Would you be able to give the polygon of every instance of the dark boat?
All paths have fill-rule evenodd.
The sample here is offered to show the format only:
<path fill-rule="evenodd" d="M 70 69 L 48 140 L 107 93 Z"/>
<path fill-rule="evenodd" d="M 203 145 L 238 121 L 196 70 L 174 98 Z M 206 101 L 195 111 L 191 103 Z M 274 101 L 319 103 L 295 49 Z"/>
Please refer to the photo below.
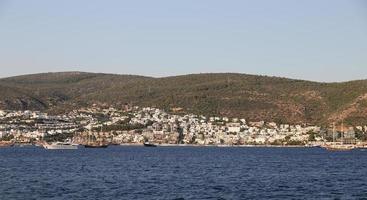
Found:
<path fill-rule="evenodd" d="M 83 146 L 86 148 L 106 148 L 109 146 L 106 144 L 87 144 Z"/>
<path fill-rule="evenodd" d="M 147 142 L 144 142 L 144 146 L 147 147 L 157 147 L 157 145 Z"/>

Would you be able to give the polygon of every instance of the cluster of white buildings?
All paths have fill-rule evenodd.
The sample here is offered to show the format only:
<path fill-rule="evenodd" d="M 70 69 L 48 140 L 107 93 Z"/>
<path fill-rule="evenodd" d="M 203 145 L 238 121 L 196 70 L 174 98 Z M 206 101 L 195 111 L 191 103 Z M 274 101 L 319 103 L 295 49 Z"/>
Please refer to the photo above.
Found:
<path fill-rule="evenodd" d="M 68 117 L 64 116 L 50 116 L 46 113 L 44 113 L 37 111 L 6 111 L 0 110 L 0 140 L 5 138 L 14 140 L 18 142 L 30 142 L 36 140 L 38 140 L 50 135 L 64 134 L 67 133 L 73 133 L 78 129 L 79 125 L 71 121 Z"/>
<path fill-rule="evenodd" d="M 169 114 L 160 109 L 152 108 L 144 108 L 134 112 L 132 117 L 129 123 L 137 123 L 147 125 L 141 134 L 145 140 L 157 143 L 169 143 L 173 144 L 177 143 L 186 144 L 211 145 L 234 145 L 257 144 L 284 144 L 289 143 L 300 144 L 304 144 L 308 142 L 310 132 L 319 133 L 321 128 L 316 126 L 286 125 L 277 125 L 276 123 L 254 122 L 247 123 L 245 119 L 240 119 L 236 118 L 230 119 L 226 117 L 208 117 L 197 115 L 177 115 Z M 322 137 L 316 137 L 317 140 L 322 140 Z"/>
<path fill-rule="evenodd" d="M 56 116 L 52 116 L 36 111 L 4 111 L 0 110 L 0 139 L 10 135 L 14 138 L 19 139 L 29 138 L 41 140 L 46 136 L 70 133 L 74 134 L 77 141 L 83 140 L 83 137 L 87 137 L 91 134 L 96 138 L 103 138 L 115 144 L 130 143 L 142 143 L 148 141 L 153 143 L 168 144 L 222 145 L 303 145 L 308 143 L 312 133 L 312 141 L 326 141 L 325 135 L 321 134 L 327 132 L 320 127 L 307 125 L 299 125 L 277 124 L 273 122 L 247 122 L 245 119 L 221 117 L 216 116 L 210 117 L 190 114 L 182 115 L 171 114 L 159 109 L 147 107 L 143 108 L 137 107 L 130 107 L 122 109 L 108 108 L 100 108 L 96 106 L 93 107 L 76 110 L 66 114 Z M 357 130 L 366 131 L 367 127 L 356 127 Z"/>

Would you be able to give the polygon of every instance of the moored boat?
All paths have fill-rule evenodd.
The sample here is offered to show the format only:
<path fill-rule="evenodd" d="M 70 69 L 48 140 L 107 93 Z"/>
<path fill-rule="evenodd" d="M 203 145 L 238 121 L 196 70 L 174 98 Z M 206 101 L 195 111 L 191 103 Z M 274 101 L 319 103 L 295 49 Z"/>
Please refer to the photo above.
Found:
<path fill-rule="evenodd" d="M 144 146 L 147 147 L 157 147 L 157 145 L 147 142 L 144 142 Z"/>
<path fill-rule="evenodd" d="M 106 148 L 110 145 L 107 144 L 99 143 L 87 143 L 89 144 L 85 144 L 84 147 L 87 148 Z"/>
<path fill-rule="evenodd" d="M 88 138 L 87 143 L 84 144 L 84 147 L 87 148 L 106 148 L 108 147 L 110 143 L 106 142 L 103 138 L 103 140 L 97 140 L 93 133 L 90 131 L 88 135 Z M 102 133 L 102 128 L 104 127 L 101 127 L 101 131 Z"/>
<path fill-rule="evenodd" d="M 66 149 L 70 149 L 70 150 L 74 149 L 78 149 L 78 145 L 66 142 L 54 142 L 50 144 L 48 143 L 44 143 L 43 146 L 45 149 L 59 149 L 57 150 Z"/>
<path fill-rule="evenodd" d="M 344 124 L 342 121 L 341 130 L 341 137 L 339 142 L 336 142 L 336 135 L 337 137 L 335 123 L 333 123 L 333 142 L 327 143 L 321 146 L 324 148 L 330 151 L 349 151 L 357 148 L 356 145 L 352 144 L 346 144 L 344 141 Z"/>
<path fill-rule="evenodd" d="M 338 144 L 334 144 L 336 145 L 328 145 L 324 146 L 324 148 L 330 151 L 348 151 L 352 150 L 356 148 L 354 145 Z"/>
<path fill-rule="evenodd" d="M 355 150 L 356 149 L 363 151 L 366 151 L 367 149 L 367 144 L 365 143 L 359 143 L 361 144 L 356 144 L 355 146 Z"/>
<path fill-rule="evenodd" d="M 14 142 L 10 141 L 0 141 L 0 148 L 3 147 L 10 147 L 14 146 Z"/>

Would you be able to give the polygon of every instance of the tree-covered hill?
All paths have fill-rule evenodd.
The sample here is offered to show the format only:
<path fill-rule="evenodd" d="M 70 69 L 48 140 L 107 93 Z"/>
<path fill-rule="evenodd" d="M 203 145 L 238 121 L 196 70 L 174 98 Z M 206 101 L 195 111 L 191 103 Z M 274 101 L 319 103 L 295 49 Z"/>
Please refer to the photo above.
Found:
<path fill-rule="evenodd" d="M 0 109 L 25 109 L 55 111 L 59 112 L 78 107 L 93 104 L 120 105 L 127 104 L 159 107 L 168 110 L 175 108 L 182 108 L 183 112 L 210 115 L 219 115 L 233 117 L 242 117 L 251 120 L 260 120 L 293 123 L 311 123 L 324 124 L 334 121 L 344 121 L 351 124 L 367 124 L 367 80 L 355 81 L 340 83 L 322 83 L 282 78 L 241 74 L 197 74 L 160 78 L 156 78 L 128 75 L 103 74 L 76 72 L 63 72 L 59 73 L 48 73 L 20 76 L 0 79 Z"/>

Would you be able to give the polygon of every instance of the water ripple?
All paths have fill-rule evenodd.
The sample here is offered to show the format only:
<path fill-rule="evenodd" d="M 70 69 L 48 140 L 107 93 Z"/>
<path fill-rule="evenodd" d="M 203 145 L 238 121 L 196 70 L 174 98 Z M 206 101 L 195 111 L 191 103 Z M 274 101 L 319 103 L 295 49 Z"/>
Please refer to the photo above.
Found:
<path fill-rule="evenodd" d="M 262 199 L 360 199 L 367 198 L 367 152 L 358 151 L 344 152 L 330 152 L 320 149 L 294 148 L 213 148 L 170 147 L 154 148 L 132 147 L 116 147 L 101 150 L 91 149 L 81 149 L 74 151 L 49 151 L 34 147 L 28 148 L 10 148 L 0 149 L 0 199 L 133 199 Z"/>

